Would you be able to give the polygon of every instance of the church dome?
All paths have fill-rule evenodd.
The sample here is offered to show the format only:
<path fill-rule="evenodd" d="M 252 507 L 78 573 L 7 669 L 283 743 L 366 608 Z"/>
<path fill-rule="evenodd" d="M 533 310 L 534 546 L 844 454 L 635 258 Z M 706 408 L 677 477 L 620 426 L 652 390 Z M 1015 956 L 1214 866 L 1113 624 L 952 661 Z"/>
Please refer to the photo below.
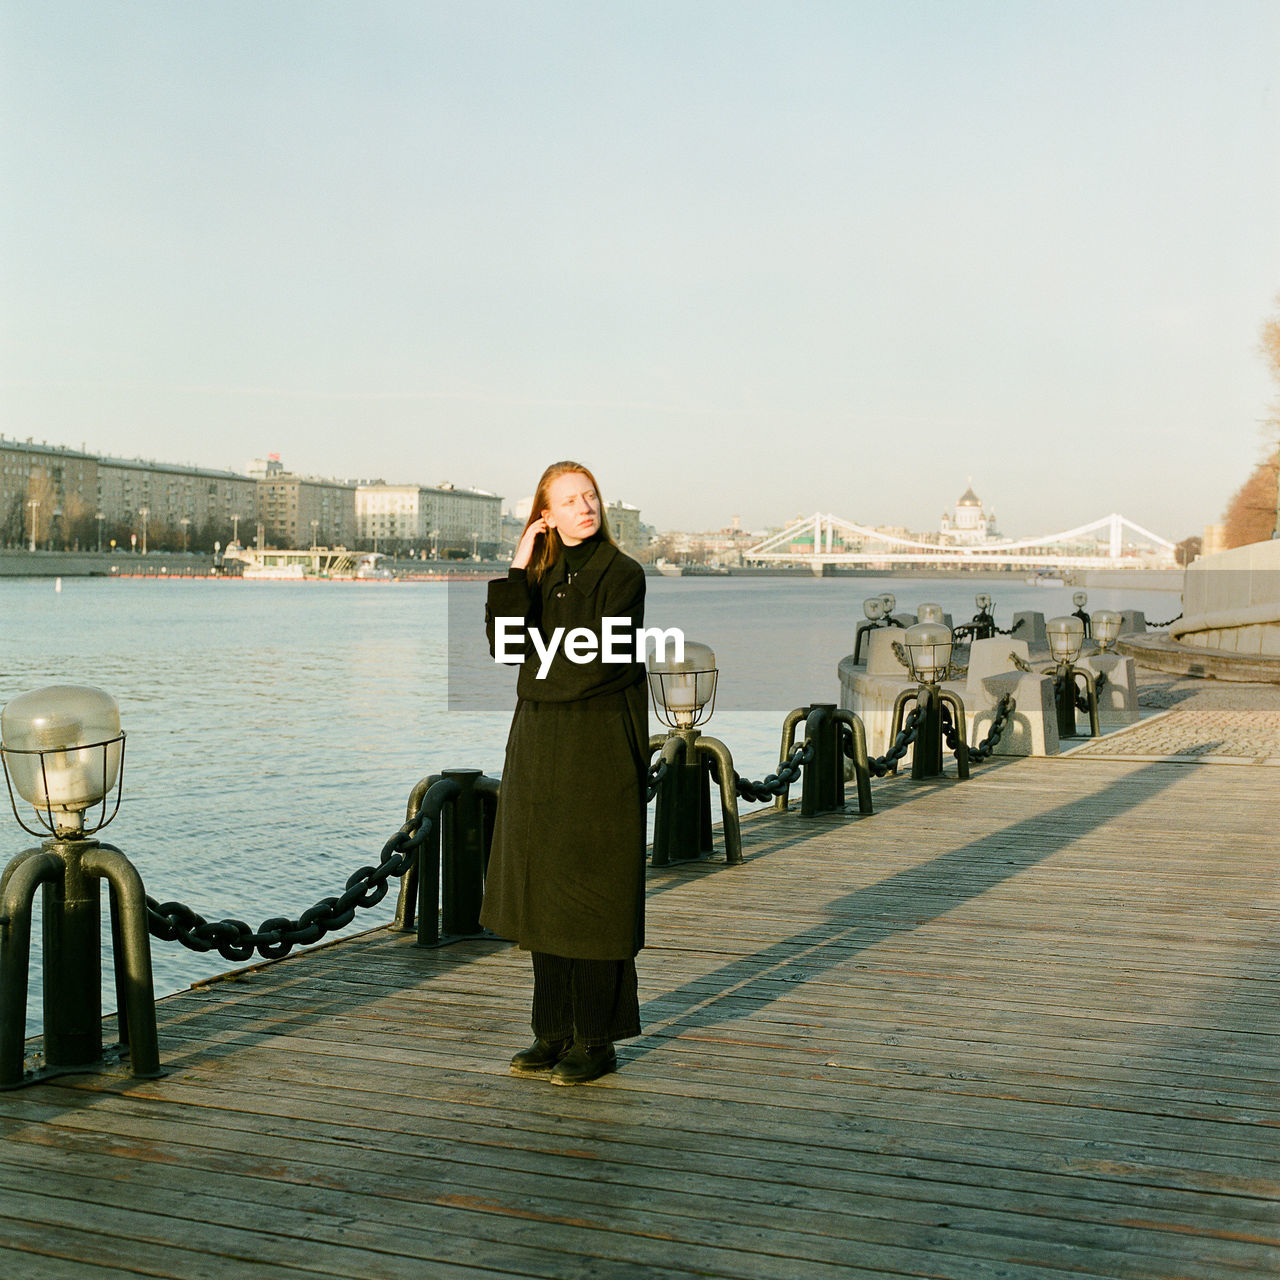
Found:
<path fill-rule="evenodd" d="M 981 507 L 981 502 L 970 486 L 965 492 L 957 501 L 957 506 Z"/>

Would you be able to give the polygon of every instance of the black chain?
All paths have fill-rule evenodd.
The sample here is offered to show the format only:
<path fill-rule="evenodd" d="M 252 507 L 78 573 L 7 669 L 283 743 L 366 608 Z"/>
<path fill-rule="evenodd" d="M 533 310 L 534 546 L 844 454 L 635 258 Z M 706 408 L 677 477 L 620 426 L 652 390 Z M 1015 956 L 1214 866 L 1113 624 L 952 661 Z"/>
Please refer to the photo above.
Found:
<path fill-rule="evenodd" d="M 903 727 L 897 734 L 891 747 L 883 756 L 868 759 L 868 767 L 874 777 L 883 777 L 891 772 L 917 739 L 920 721 L 925 710 L 918 702 L 905 717 Z M 847 728 L 844 737 L 844 745 L 846 754 L 852 757 L 852 733 Z"/>
<path fill-rule="evenodd" d="M 817 745 L 812 741 L 807 740 L 794 746 L 787 760 L 781 763 L 776 773 L 767 775 L 762 781 L 752 782 L 734 773 L 735 786 L 739 797 L 752 802 L 765 801 L 785 794 L 801 775 L 803 766 L 814 758 Z"/>
<path fill-rule="evenodd" d="M 1146 624 L 1149 628 L 1156 630 L 1164 630 L 1183 617 L 1183 613 L 1180 613 L 1166 622 L 1150 622 Z"/>
<path fill-rule="evenodd" d="M 1010 629 L 1003 629 L 992 623 L 993 628 L 996 633 L 1006 636 L 1011 636 L 1023 627 L 1028 619 L 1024 618 L 1019 618 Z"/>
<path fill-rule="evenodd" d="M 981 763 L 992 755 L 1001 738 L 1009 718 L 1017 704 L 1011 694 L 1004 694 L 997 704 L 990 731 L 977 745 L 969 748 L 968 757 L 970 763 Z M 941 708 L 941 725 L 943 737 L 953 754 L 959 753 L 959 736 L 952 719 L 949 707 L 944 703 Z"/>
<path fill-rule="evenodd" d="M 251 958 L 256 951 L 266 959 L 278 959 L 290 953 L 294 946 L 313 944 L 328 933 L 349 925 L 358 909 L 372 907 L 382 901 L 388 890 L 388 880 L 402 875 L 414 864 L 418 851 L 430 836 L 433 823 L 422 807 L 384 846 L 378 867 L 361 867 L 347 879 L 343 894 L 321 899 L 294 921 L 282 916 L 266 919 L 255 933 L 244 921 L 232 919 L 211 922 L 180 902 L 159 903 L 147 896 L 148 924 L 151 935 L 162 941 L 176 941 L 196 952 L 216 950 L 228 961 L 242 962 Z"/>
<path fill-rule="evenodd" d="M 969 759 L 971 763 L 984 761 L 992 755 L 1016 706 L 1016 701 L 1011 694 L 1004 694 L 998 702 L 990 731 L 978 744 L 969 750 Z"/>
<path fill-rule="evenodd" d="M 669 761 L 659 756 L 659 759 L 649 767 L 646 784 L 646 802 L 655 799 L 661 783 L 667 775 L 669 768 Z"/>

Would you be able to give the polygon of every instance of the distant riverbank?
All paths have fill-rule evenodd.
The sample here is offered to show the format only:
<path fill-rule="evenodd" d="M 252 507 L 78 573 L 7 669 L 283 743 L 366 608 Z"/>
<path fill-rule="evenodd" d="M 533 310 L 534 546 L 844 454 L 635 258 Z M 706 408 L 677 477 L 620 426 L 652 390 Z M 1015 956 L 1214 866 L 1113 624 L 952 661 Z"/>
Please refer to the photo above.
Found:
<path fill-rule="evenodd" d="M 128 552 L 71 552 L 0 549 L 0 578 L 69 578 L 102 576 L 172 578 L 205 578 L 214 574 L 218 562 L 212 554 L 157 552 L 141 555 Z M 962 579 L 980 577 L 1019 582 L 1029 576 L 1027 569 L 1009 569 L 930 566 L 893 569 L 829 566 L 823 577 L 918 579 Z M 1181 591 L 1183 569 L 1097 569 L 1072 571 L 1066 576 L 1070 585 L 1078 587 Z M 507 562 L 441 561 L 388 561 L 397 579 L 419 581 L 488 578 L 506 573 Z M 651 565 L 645 569 L 652 576 L 712 578 L 782 578 L 806 580 L 814 576 L 810 567 L 735 567 L 723 570 L 696 565 L 663 570 Z"/>

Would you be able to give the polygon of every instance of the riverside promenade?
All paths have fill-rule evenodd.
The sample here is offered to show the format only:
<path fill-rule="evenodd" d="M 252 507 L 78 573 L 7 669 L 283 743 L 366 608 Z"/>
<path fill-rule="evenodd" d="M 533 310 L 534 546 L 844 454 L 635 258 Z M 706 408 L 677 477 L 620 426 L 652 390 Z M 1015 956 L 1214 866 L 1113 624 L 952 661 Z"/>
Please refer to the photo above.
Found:
<path fill-rule="evenodd" d="M 703 864 L 650 871 L 648 946 L 639 959 L 645 1035 L 619 1046 L 620 1072 L 586 1088 L 558 1088 L 507 1074 L 506 1058 L 528 1041 L 528 957 L 492 940 L 423 951 L 407 936 L 380 929 L 165 998 L 158 1006 L 163 1079 L 85 1075 L 0 1094 L 0 1275 L 16 1279 L 145 1276 L 222 1280 L 322 1277 L 817 1280 L 835 1277 L 1260 1279 L 1280 1275 L 1280 690 L 1145 677 L 1142 700 L 1152 719 L 1056 758 L 988 762 L 968 781 L 879 780 L 873 816 L 758 813 L 743 822 L 744 865 Z"/>

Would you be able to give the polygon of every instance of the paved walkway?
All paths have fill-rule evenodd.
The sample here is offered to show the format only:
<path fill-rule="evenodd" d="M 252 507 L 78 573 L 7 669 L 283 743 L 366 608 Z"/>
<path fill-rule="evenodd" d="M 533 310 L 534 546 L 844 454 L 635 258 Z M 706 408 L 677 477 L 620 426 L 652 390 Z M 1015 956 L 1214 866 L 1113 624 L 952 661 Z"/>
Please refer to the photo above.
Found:
<path fill-rule="evenodd" d="M 1145 719 L 1137 725 L 1072 749 L 1070 755 L 1135 760 L 1174 760 L 1280 766 L 1280 686 L 1269 684 L 1238 684 L 1191 678 L 1175 678 L 1140 669 L 1140 707 Z"/>

